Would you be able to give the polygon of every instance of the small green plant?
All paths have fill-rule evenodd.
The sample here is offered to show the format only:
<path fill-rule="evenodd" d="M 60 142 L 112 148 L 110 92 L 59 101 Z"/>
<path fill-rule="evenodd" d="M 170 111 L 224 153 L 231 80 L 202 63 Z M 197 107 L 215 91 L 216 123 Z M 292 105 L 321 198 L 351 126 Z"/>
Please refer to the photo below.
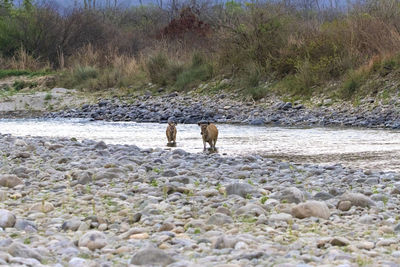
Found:
<path fill-rule="evenodd" d="M 252 199 L 252 195 L 249 193 L 247 194 L 246 194 L 245 198 L 248 199 Z"/>
<path fill-rule="evenodd" d="M 161 169 L 154 167 L 153 169 L 153 173 L 154 172 L 158 174 L 159 174 L 163 171 Z"/>
<path fill-rule="evenodd" d="M 248 184 L 253 185 L 255 184 L 249 179 L 248 182 Z"/>
<path fill-rule="evenodd" d="M 150 185 L 154 187 L 158 187 L 158 183 L 156 179 L 153 179 L 150 183 Z"/>
<path fill-rule="evenodd" d="M 51 100 L 52 99 L 52 95 L 49 91 L 45 96 L 44 100 L 47 101 Z"/>
<path fill-rule="evenodd" d="M 197 188 L 200 184 L 200 182 L 196 180 L 194 183 L 194 184 Z"/>
<path fill-rule="evenodd" d="M 23 242 L 25 244 L 31 244 L 31 241 L 29 237 L 27 238 L 25 238 Z"/>
<path fill-rule="evenodd" d="M 373 186 L 372 191 L 373 194 L 378 194 L 379 192 L 377 186 Z"/>
<path fill-rule="evenodd" d="M 261 204 L 265 204 L 265 203 L 269 198 L 270 197 L 264 196 L 260 199 Z"/>
<path fill-rule="evenodd" d="M 198 228 L 197 227 L 194 231 L 194 234 L 200 234 L 201 232 L 202 231 Z"/>
<path fill-rule="evenodd" d="M 10 236 L 12 238 L 17 238 L 19 235 L 16 233 L 11 233 Z"/>
<path fill-rule="evenodd" d="M 216 186 L 216 190 L 219 191 L 221 189 L 221 185 L 219 182 Z"/>
<path fill-rule="evenodd" d="M 384 204 L 384 206 L 387 206 L 387 204 L 389 200 L 389 198 L 385 196 L 384 196 L 382 200 Z"/>

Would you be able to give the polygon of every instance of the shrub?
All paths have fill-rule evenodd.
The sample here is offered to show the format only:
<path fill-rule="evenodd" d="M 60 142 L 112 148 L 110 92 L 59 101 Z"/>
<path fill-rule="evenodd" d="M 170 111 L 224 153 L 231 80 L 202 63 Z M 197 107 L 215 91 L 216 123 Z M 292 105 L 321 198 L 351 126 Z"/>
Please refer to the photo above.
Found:
<path fill-rule="evenodd" d="M 18 91 L 26 87 L 26 83 L 24 81 L 20 80 L 16 80 L 13 84 L 13 88 L 17 91 Z"/>
<path fill-rule="evenodd" d="M 174 84 L 177 79 L 178 75 L 182 73 L 183 67 L 179 64 L 171 63 L 166 56 L 162 53 L 158 53 L 157 55 L 150 57 L 146 64 L 150 79 L 154 83 L 163 86 L 170 85 Z"/>
<path fill-rule="evenodd" d="M 345 99 L 349 99 L 353 97 L 357 90 L 362 86 L 365 81 L 367 74 L 366 72 L 362 71 L 350 71 L 345 80 L 339 93 L 341 97 Z"/>

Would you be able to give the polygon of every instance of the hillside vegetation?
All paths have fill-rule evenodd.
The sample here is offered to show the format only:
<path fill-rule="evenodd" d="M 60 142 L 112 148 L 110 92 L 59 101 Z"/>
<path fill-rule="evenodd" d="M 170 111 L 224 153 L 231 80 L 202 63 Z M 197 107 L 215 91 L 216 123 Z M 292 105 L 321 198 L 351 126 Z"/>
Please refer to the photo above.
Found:
<path fill-rule="evenodd" d="M 397 90 L 400 61 L 400 1 L 392 0 L 367 1 L 346 7 L 318 7 L 318 1 L 309 1 L 310 5 L 299 5 L 308 1 L 264 1 L 245 4 L 233 1 L 217 4 L 206 2 L 170 2 L 162 6 L 141 6 L 122 9 L 116 7 L 88 8 L 77 8 L 69 10 L 58 10 L 50 3 L 35 4 L 25 0 L 23 5 L 15 6 L 9 1 L 1 0 L 0 5 L 0 67 L 4 73 L 43 72 L 51 71 L 58 73 L 58 86 L 95 91 L 121 87 L 136 89 L 151 82 L 158 88 L 177 90 L 190 90 L 210 81 L 217 85 L 206 90 L 238 90 L 258 100 L 269 94 L 287 95 L 296 98 L 306 98 L 321 94 L 342 99 L 353 99 L 360 96 L 378 96 L 384 90 Z M 229 79 L 229 83 L 214 82 Z"/>

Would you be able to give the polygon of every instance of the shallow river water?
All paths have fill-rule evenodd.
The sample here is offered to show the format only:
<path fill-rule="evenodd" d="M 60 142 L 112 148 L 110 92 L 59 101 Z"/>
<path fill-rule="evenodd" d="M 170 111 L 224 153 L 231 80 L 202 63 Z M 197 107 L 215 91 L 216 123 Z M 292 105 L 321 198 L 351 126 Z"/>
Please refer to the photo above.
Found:
<path fill-rule="evenodd" d="M 341 164 L 352 167 L 388 171 L 400 171 L 400 131 L 370 129 L 336 128 L 297 128 L 265 127 L 223 124 L 217 126 L 219 130 L 219 137 L 217 143 L 218 153 L 225 155 L 236 155 L 257 154 L 268 157 L 302 163 Z M 86 139 L 101 140 L 110 144 L 134 144 L 142 148 L 157 147 L 172 149 L 167 146 L 167 140 L 165 134 L 166 124 L 146 123 L 90 121 L 83 119 L 73 119 L 69 120 L 61 119 L 50 120 L 32 119 L 22 119 L 8 120 L 0 120 L 0 134 L 7 133 L 20 136 L 74 137 L 79 140 Z M 182 125 L 177 125 L 177 148 L 181 148 L 189 152 L 204 152 L 199 127 L 195 125 Z"/>

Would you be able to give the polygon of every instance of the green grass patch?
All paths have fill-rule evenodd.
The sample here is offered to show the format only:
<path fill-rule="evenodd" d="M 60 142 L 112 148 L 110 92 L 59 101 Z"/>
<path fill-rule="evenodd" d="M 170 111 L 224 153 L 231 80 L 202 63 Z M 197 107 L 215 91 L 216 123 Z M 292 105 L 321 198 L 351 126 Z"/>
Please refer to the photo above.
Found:
<path fill-rule="evenodd" d="M 41 76 L 47 75 L 52 73 L 52 72 L 48 70 L 38 71 L 20 70 L 6 70 L 2 69 L 4 70 L 0 70 L 0 79 L 8 77 L 17 76 L 25 76 L 25 75 L 30 77 Z"/>
<path fill-rule="evenodd" d="M 193 66 L 190 68 L 184 71 L 177 76 L 177 79 L 174 86 L 177 90 L 185 90 L 189 89 L 194 86 L 203 81 L 207 81 L 208 80 L 212 77 L 213 73 L 213 69 L 212 65 L 208 64 L 204 64 L 204 65 L 197 66 Z"/>

